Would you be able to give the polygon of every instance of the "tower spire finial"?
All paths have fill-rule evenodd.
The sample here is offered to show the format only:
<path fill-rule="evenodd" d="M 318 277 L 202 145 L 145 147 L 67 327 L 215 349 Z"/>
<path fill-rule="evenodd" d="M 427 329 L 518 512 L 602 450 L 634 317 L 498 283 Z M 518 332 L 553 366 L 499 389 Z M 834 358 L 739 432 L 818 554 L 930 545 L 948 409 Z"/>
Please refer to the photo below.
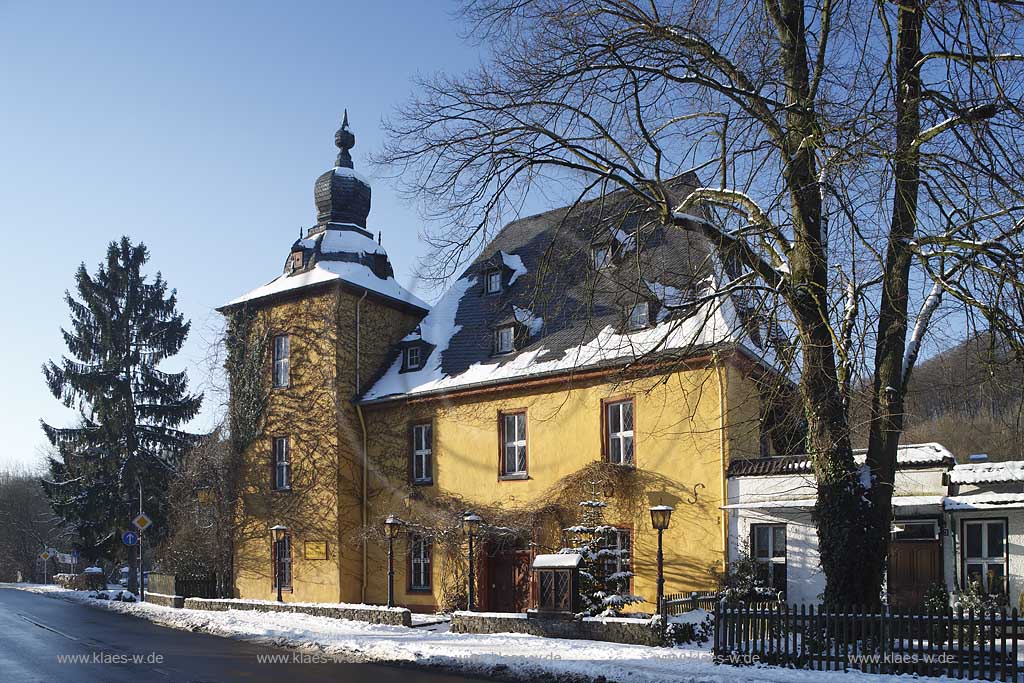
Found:
<path fill-rule="evenodd" d="M 342 124 L 335 136 L 335 144 L 340 149 L 336 162 L 336 167 L 342 167 L 353 168 L 353 162 L 349 150 L 355 146 L 355 137 L 349 129 L 347 107 L 344 111 Z"/>

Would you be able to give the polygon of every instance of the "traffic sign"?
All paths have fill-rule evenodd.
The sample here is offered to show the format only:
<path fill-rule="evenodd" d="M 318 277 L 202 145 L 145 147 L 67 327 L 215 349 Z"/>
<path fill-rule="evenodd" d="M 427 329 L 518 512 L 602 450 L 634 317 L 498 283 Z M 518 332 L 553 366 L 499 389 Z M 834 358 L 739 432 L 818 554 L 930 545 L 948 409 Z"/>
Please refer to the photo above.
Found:
<path fill-rule="evenodd" d="M 145 513 L 141 513 L 132 520 L 132 524 L 141 532 L 145 531 L 148 527 L 152 525 L 152 521 Z"/>
<path fill-rule="evenodd" d="M 123 543 L 128 546 L 132 546 L 137 545 L 139 541 L 139 537 L 137 533 L 131 531 L 127 531 L 123 533 L 122 539 Z"/>
<path fill-rule="evenodd" d="M 47 550 L 45 550 L 39 554 L 39 558 L 45 561 L 49 560 L 51 556 L 51 553 Z"/>

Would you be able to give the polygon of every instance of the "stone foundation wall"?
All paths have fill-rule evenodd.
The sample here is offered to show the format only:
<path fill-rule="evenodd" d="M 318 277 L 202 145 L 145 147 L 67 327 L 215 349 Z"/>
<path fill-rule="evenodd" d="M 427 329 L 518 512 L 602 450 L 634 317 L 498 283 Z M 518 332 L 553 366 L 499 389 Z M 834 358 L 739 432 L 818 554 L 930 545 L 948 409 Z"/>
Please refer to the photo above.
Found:
<path fill-rule="evenodd" d="M 158 593 L 147 590 L 145 594 L 145 602 L 173 608 L 183 608 L 185 599 L 183 596 Z"/>
<path fill-rule="evenodd" d="M 529 618 L 524 614 L 454 612 L 449 631 L 457 633 L 520 633 L 553 638 L 581 639 L 630 644 L 657 646 L 661 644 L 659 635 L 647 619 L 607 618 L 587 618 L 581 621 L 540 618 Z"/>
<path fill-rule="evenodd" d="M 380 624 L 411 627 L 411 612 L 404 608 L 381 608 L 372 606 L 319 604 L 313 603 L 283 603 L 229 599 L 221 599 L 185 598 L 184 608 L 213 611 L 242 610 L 300 613 L 318 616 Z"/>
<path fill-rule="evenodd" d="M 103 590 L 106 586 L 106 581 L 103 573 L 88 573 L 74 574 L 60 573 L 53 576 L 53 579 L 56 584 L 66 589 L 73 590 Z"/>

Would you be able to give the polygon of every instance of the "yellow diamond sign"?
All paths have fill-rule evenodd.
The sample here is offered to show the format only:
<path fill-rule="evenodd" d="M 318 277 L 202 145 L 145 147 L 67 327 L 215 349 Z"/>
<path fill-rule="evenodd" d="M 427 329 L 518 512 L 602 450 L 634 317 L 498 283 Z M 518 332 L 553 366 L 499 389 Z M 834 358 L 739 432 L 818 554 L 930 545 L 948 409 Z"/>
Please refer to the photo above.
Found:
<path fill-rule="evenodd" d="M 148 527 L 152 525 L 152 521 L 145 513 L 141 513 L 132 520 L 132 524 L 141 532 L 145 531 Z"/>
<path fill-rule="evenodd" d="M 43 552 L 39 554 L 39 558 L 45 561 L 49 559 L 50 559 L 51 555 L 48 551 L 43 551 Z"/>

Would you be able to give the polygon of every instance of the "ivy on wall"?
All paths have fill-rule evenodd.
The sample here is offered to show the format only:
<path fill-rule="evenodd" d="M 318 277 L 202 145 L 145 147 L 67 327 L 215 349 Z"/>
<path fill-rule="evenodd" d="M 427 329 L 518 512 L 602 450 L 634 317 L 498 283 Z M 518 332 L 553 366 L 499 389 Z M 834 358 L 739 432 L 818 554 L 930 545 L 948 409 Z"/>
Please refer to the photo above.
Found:
<path fill-rule="evenodd" d="M 268 329 L 260 329 L 256 313 L 251 307 L 243 306 L 232 312 L 229 317 L 225 338 L 226 355 L 225 362 L 229 385 L 229 399 L 228 418 L 232 445 L 236 453 L 241 454 L 260 436 L 269 393 L 268 384 L 268 373 L 265 366 L 270 342 L 270 335 Z"/>

